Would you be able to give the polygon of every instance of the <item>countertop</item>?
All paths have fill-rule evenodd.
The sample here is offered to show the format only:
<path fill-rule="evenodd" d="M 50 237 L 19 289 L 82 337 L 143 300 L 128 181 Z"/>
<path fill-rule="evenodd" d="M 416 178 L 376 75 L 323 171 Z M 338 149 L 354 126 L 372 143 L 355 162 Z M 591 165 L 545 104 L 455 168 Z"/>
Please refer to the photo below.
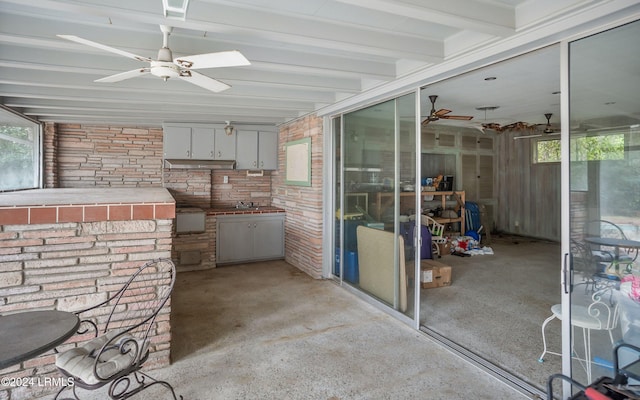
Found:
<path fill-rule="evenodd" d="M 166 188 L 95 188 L 64 188 L 36 189 L 2 193 L 0 195 L 0 207 L 50 206 L 57 205 L 81 205 L 104 204 L 128 204 L 151 203 L 172 203 L 176 202 Z"/>

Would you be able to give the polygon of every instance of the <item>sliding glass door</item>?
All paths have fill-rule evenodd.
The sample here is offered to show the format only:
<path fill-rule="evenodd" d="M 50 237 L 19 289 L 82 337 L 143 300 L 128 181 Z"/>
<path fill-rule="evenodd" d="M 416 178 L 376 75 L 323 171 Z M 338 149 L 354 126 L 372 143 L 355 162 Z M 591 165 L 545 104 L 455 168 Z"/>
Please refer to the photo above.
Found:
<path fill-rule="evenodd" d="M 416 197 L 416 109 L 415 93 L 346 114 L 334 121 L 341 121 L 341 134 L 334 137 L 338 142 L 336 146 L 337 170 L 335 230 L 336 234 L 334 273 L 345 282 L 395 310 L 412 318 L 416 315 L 414 306 L 415 268 L 415 244 L 414 226 L 417 202 Z M 335 124 L 334 132 L 339 130 Z"/>
<path fill-rule="evenodd" d="M 571 311 L 571 318 L 564 318 L 564 335 L 572 334 L 571 340 L 566 341 L 564 351 L 565 371 L 570 365 L 572 378 L 586 385 L 603 376 L 612 376 L 613 348 L 616 343 L 622 341 L 640 346 L 640 291 L 633 291 L 640 286 L 637 254 L 640 243 L 640 80 L 639 72 L 640 58 L 640 22 L 633 22 L 626 25 L 568 43 L 569 83 L 568 121 L 569 138 L 564 142 L 565 167 L 568 171 L 568 188 L 562 192 L 568 199 L 569 228 L 565 233 L 564 242 L 570 244 L 571 264 L 567 258 L 566 292 L 570 294 L 570 307 L 556 307 L 557 315 Z M 569 266 L 574 267 L 569 275 Z"/>

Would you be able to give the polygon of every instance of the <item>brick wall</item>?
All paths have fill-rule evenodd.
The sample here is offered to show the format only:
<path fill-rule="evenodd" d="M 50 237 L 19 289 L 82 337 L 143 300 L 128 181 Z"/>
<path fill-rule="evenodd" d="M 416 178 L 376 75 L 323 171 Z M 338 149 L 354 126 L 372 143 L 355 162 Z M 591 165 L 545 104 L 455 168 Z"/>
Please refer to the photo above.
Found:
<path fill-rule="evenodd" d="M 135 269 L 151 259 L 162 257 L 170 257 L 172 220 L 168 219 L 58 223 L 25 225 L 0 225 L 0 314 L 31 310 L 52 309 L 71 311 L 84 308 L 107 298 L 107 287 L 118 287 Z M 54 354 L 51 352 L 0 371 L 0 377 L 35 377 L 43 380 L 47 377 L 60 377 L 53 364 L 55 360 Z M 159 317 L 154 330 L 152 354 L 148 366 L 152 368 L 169 364 L 170 327 L 169 322 L 170 304 Z M 39 387 L 0 388 L 0 398 L 15 400 L 38 397 L 53 392 L 54 387 Z M 75 337 L 58 349 L 63 350 L 86 338 Z"/>
<path fill-rule="evenodd" d="M 94 187 L 135 187 L 162 186 L 162 129 L 133 127 L 72 124 L 57 124 L 52 133 L 50 128 L 46 129 L 45 146 L 53 146 L 45 149 L 45 160 L 49 169 L 45 171 L 45 176 L 53 185 L 57 179 L 58 187 L 67 188 Z"/>
<path fill-rule="evenodd" d="M 221 207 L 233 207 L 240 201 L 251 202 L 259 206 L 271 206 L 271 171 L 264 171 L 264 176 L 247 176 L 247 171 L 229 170 L 204 170 L 164 169 L 164 185 L 171 193 L 178 205 L 182 206 L 186 205 L 194 207 L 206 208 Z M 224 183 L 224 176 L 228 176 L 228 183 Z"/>
<path fill-rule="evenodd" d="M 175 261 L 178 271 L 189 271 L 216 268 L 216 216 L 207 215 L 205 221 L 205 231 L 201 233 L 186 233 L 176 234 L 173 241 L 172 252 L 172 259 Z M 190 259 L 190 253 L 198 252 L 200 257 L 200 262 L 196 263 Z"/>
<path fill-rule="evenodd" d="M 279 133 L 279 171 L 272 176 L 272 206 L 285 209 L 286 213 L 285 226 L 285 260 L 315 278 L 322 278 L 322 228 L 323 224 L 322 215 L 322 189 L 323 181 L 322 170 L 323 128 L 322 119 L 315 116 L 308 116 L 282 126 Z M 309 187 L 285 185 L 285 158 L 284 145 L 289 141 L 311 137 L 312 144 L 311 177 L 312 185 Z"/>

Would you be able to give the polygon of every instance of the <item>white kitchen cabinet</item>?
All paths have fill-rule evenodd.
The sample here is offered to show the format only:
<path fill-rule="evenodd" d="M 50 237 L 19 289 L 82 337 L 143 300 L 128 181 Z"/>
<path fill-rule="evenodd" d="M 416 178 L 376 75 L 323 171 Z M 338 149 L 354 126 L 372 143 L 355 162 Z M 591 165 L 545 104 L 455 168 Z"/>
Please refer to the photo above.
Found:
<path fill-rule="evenodd" d="M 164 159 L 191 159 L 191 127 L 173 126 L 163 126 L 163 143 Z"/>
<path fill-rule="evenodd" d="M 213 128 L 199 127 L 191 127 L 191 158 L 198 160 L 209 160 L 214 159 L 215 150 L 214 141 L 214 135 L 215 131 Z"/>
<path fill-rule="evenodd" d="M 227 135 L 223 128 L 214 128 L 214 126 L 205 124 L 168 124 L 163 126 L 163 146 L 165 159 L 183 159 L 206 160 L 235 160 L 236 154 L 236 134 Z"/>
<path fill-rule="evenodd" d="M 237 151 L 236 163 L 236 169 L 255 169 L 276 170 L 278 167 L 277 147 L 278 143 L 278 136 L 277 132 L 246 130 L 239 130 L 237 133 L 237 143 L 236 147 Z"/>
<path fill-rule="evenodd" d="M 224 128 L 216 128 L 214 136 L 214 159 L 219 160 L 236 160 L 236 132 L 234 131 L 231 135 L 227 135 Z"/>
<path fill-rule="evenodd" d="M 217 264 L 244 262 L 283 258 L 284 254 L 284 214 L 269 214 L 226 215 L 217 217 L 216 252 L 216 260 Z"/>

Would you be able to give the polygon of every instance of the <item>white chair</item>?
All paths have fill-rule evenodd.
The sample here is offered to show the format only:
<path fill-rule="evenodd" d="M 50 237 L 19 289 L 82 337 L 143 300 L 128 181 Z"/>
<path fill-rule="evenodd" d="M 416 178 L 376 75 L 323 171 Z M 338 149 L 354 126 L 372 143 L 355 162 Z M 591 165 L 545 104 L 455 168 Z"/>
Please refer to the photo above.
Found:
<path fill-rule="evenodd" d="M 618 325 L 619 316 L 618 303 L 613 303 L 612 288 L 606 288 L 596 292 L 591 297 L 592 302 L 586 306 L 576 304 L 571 306 L 572 346 L 572 353 L 584 368 L 587 375 L 587 381 L 591 382 L 592 378 L 591 371 L 592 362 L 591 351 L 591 331 L 607 331 L 612 345 L 614 345 L 614 340 L 612 332 Z M 551 307 L 552 315 L 545 320 L 542 325 L 543 351 L 538 361 L 543 363 L 545 354 L 562 355 L 559 353 L 547 350 L 545 331 L 546 325 L 554 319 L 562 320 L 563 317 L 561 304 L 556 304 Z M 584 358 L 580 358 L 575 350 L 575 343 L 573 343 L 575 336 L 575 328 L 581 328 L 584 348 Z"/>
<path fill-rule="evenodd" d="M 447 238 L 444 235 L 445 226 L 439 223 L 434 219 L 430 216 L 422 215 L 421 218 L 421 224 L 427 226 L 431 234 L 433 254 L 434 253 L 439 256 L 441 256 L 440 251 L 440 244 L 444 244 L 447 242 Z"/>

